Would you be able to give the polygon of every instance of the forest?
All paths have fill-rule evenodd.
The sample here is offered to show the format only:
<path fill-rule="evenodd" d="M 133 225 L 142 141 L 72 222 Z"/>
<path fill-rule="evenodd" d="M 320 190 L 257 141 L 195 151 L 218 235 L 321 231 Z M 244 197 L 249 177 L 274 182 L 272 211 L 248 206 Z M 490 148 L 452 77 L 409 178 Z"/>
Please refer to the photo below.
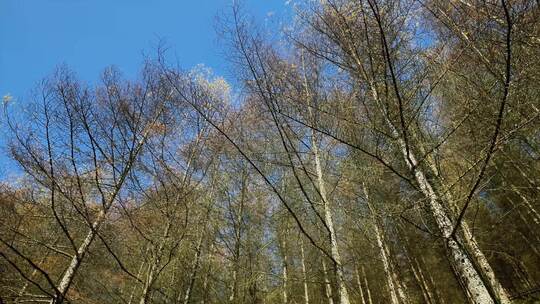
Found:
<path fill-rule="evenodd" d="M 184 68 L 172 59 L 165 40 L 146 58 L 138 76 L 130 80 L 114 67 L 105 69 L 95 85 L 78 79 L 76 67 L 60 66 L 34 89 L 28 103 L 13 103 L 11 95 L 3 98 L 1 125 L 7 135 L 4 153 L 17 164 L 18 177 L 0 179 L 0 303 L 98 303 L 363 304 L 540 303 L 540 3 L 536 0 L 293 0 L 295 13 L 282 28 L 266 28 L 237 2 L 217 16 L 216 26 L 225 58 L 235 79 L 227 80 L 206 67 Z"/>

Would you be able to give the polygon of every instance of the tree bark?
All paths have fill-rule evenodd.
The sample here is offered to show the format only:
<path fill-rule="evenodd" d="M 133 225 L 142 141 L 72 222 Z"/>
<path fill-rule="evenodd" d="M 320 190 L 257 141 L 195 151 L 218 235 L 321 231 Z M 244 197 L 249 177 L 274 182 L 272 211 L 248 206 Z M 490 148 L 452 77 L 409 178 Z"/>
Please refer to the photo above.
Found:
<path fill-rule="evenodd" d="M 301 259 L 301 264 L 302 276 L 304 292 L 304 302 L 305 304 L 309 304 L 309 294 L 307 278 L 305 262 L 304 243 L 302 238 L 300 243 Z"/>
<path fill-rule="evenodd" d="M 88 251 L 88 249 L 95 238 L 98 230 L 105 220 L 106 218 L 106 211 L 102 209 L 98 214 L 98 215 L 80 246 L 78 248 L 76 253 L 73 257 L 67 269 L 65 270 L 61 280 L 57 288 L 60 293 L 59 298 L 53 298 L 50 303 L 62 303 L 66 294 L 69 289 L 79 267 Z"/>
<path fill-rule="evenodd" d="M 200 265 L 200 258 L 202 250 L 202 247 L 204 232 L 199 238 L 197 243 L 194 260 L 191 273 L 190 272 L 189 282 L 186 290 L 184 299 L 183 304 L 187 304 L 190 302 L 195 282 L 196 278 Z"/>
<path fill-rule="evenodd" d="M 371 298 L 371 293 L 368 282 L 367 276 L 366 276 L 364 267 L 362 265 L 362 274 L 363 276 L 366 289 L 368 301 L 369 304 L 373 304 L 372 297 Z"/>
<path fill-rule="evenodd" d="M 341 304 L 350 304 L 348 292 L 345 284 L 342 264 L 337 241 L 337 237 L 335 232 L 332 215 L 330 208 L 325 186 L 320 159 L 318 145 L 315 136 L 315 131 L 312 129 L 312 149 L 314 154 L 317 178 L 319 190 L 322 201 L 325 221 L 328 228 L 331 248 L 331 255 L 334 261 L 334 267 L 338 288 L 338 296 Z"/>
<path fill-rule="evenodd" d="M 397 288 L 394 283 L 392 270 L 385 246 L 383 242 L 383 239 L 375 213 L 369 201 L 369 195 L 366 187 L 363 183 L 363 189 L 365 196 L 367 205 L 370 211 L 373 223 L 373 227 L 375 234 L 377 245 L 385 274 L 390 295 L 390 299 L 392 304 L 399 304 L 398 293 Z"/>
<path fill-rule="evenodd" d="M 481 276 L 474 266 L 472 261 L 460 243 L 457 236 L 452 235 L 453 227 L 452 222 L 444 209 L 438 196 L 422 171 L 416 166 L 418 165 L 414 156 L 411 151 L 407 152 L 403 140 L 399 139 L 403 154 L 406 159 L 409 168 L 412 172 L 423 194 L 429 201 L 429 206 L 439 229 L 445 240 L 445 244 L 449 254 L 450 260 L 453 265 L 457 275 L 461 278 L 470 298 L 473 303 L 480 304 L 496 303 L 495 302 Z"/>
<path fill-rule="evenodd" d="M 212 270 L 211 263 L 209 263 L 209 265 L 204 277 L 203 284 L 203 289 L 204 293 L 202 297 L 201 304 L 206 304 L 208 301 L 208 297 L 210 293 L 208 289 L 209 287 L 208 288 L 209 277 Z M 214 242 L 211 242 L 208 250 L 208 254 L 212 254 L 214 246 Z M 211 256 L 206 259 L 207 264 L 208 263 L 211 257 Z"/>
<path fill-rule="evenodd" d="M 366 302 L 364 296 L 362 285 L 359 272 L 358 269 L 358 267 L 355 267 L 355 271 L 356 281 L 359 292 L 361 303 L 362 304 L 366 304 Z"/>
<path fill-rule="evenodd" d="M 466 250 L 472 257 L 472 262 L 481 270 L 480 274 L 487 285 L 495 295 L 501 304 L 510 304 L 509 296 L 496 277 L 494 272 L 487 259 L 481 250 L 466 221 L 462 220 L 460 224 L 460 230 L 463 234 L 463 240 Z M 426 162 L 429 168 L 436 176 L 440 185 L 444 185 L 444 180 L 441 176 L 440 173 L 430 157 L 426 157 Z M 449 192 L 447 192 L 442 196 L 451 208 L 452 213 L 458 213 L 459 209 L 454 200 Z M 419 147 L 421 152 L 425 154 L 424 148 L 421 144 Z"/>
<path fill-rule="evenodd" d="M 325 289 L 325 293 L 328 303 L 329 304 L 334 304 L 333 300 L 332 289 L 330 282 L 329 278 L 328 280 L 328 275 L 327 271 L 326 262 L 324 261 L 325 257 L 322 257 L 322 262 L 324 281 Z"/>
<path fill-rule="evenodd" d="M 143 259 L 138 270 L 137 275 L 138 279 L 140 277 L 144 268 L 145 261 L 143 257 Z M 136 284 L 132 289 L 130 293 L 130 297 L 128 301 L 128 304 L 131 304 L 133 300 L 136 288 Z M 150 250 L 150 246 L 148 246 L 145 251 L 145 256 L 147 255 Z"/>
<path fill-rule="evenodd" d="M 161 239 L 154 253 L 153 257 L 152 262 L 149 266 L 148 274 L 147 275 L 139 303 L 144 304 L 148 303 L 151 296 L 151 292 L 153 284 L 156 279 L 155 274 L 161 261 L 161 257 L 163 249 L 165 245 L 166 240 L 168 239 L 170 230 L 172 226 L 171 220 L 169 220 L 165 228 Z"/>
<path fill-rule="evenodd" d="M 282 297 L 283 303 L 286 304 L 288 303 L 288 296 L 287 292 L 288 286 L 287 257 L 284 246 L 282 243 Z"/>
<path fill-rule="evenodd" d="M 235 266 L 233 269 L 232 276 L 232 280 L 230 288 L 230 292 L 229 301 L 230 303 L 234 303 L 236 299 L 237 287 L 237 271 Z"/>
<path fill-rule="evenodd" d="M 456 273 L 462 280 L 464 288 L 466 288 L 469 300 L 476 304 L 486 304 L 495 303 L 493 296 L 489 293 L 488 287 L 482 278 L 482 276 L 474 266 L 473 262 L 463 247 L 460 243 L 458 236 L 452 234 L 453 230 L 453 224 L 442 204 L 442 198 L 436 192 L 424 173 L 418 165 L 415 155 L 407 146 L 404 140 L 391 122 L 386 114 L 385 119 L 393 135 L 397 140 L 404 160 L 411 173 L 414 177 L 422 193 L 428 201 L 430 210 L 443 237 L 451 262 Z"/>
<path fill-rule="evenodd" d="M 368 83 L 370 92 L 375 102 L 382 110 L 383 117 L 393 137 L 397 140 L 400 151 L 406 165 L 419 187 L 421 192 L 428 202 L 428 205 L 440 232 L 444 239 L 447 252 L 456 275 L 460 278 L 462 285 L 465 289 L 470 301 L 477 304 L 487 304 L 496 303 L 481 275 L 474 266 L 473 262 L 461 244 L 459 238 L 453 234 L 453 225 L 452 220 L 443 206 L 443 197 L 436 193 L 432 185 L 419 165 L 414 154 L 408 145 L 404 134 L 400 134 L 392 122 L 389 114 L 380 99 L 373 80 L 368 76 L 360 59 L 355 56 L 353 57 L 360 72 Z M 501 297 L 503 304 L 511 303 L 503 300 L 506 298 L 503 293 Z"/>

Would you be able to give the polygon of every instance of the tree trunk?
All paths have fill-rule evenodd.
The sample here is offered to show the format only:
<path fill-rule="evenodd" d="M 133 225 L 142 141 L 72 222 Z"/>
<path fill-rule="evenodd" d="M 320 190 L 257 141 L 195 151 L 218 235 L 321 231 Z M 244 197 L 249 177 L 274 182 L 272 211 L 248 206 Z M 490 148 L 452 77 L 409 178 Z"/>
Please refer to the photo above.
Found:
<path fill-rule="evenodd" d="M 403 233 L 403 237 L 402 239 L 398 233 L 397 235 L 399 240 L 404 251 L 405 256 L 412 271 L 415 279 L 421 291 L 425 302 L 429 304 L 435 303 L 432 295 L 428 285 L 423 276 L 420 266 L 417 262 L 415 258 L 411 257 L 409 250 L 407 248 L 407 244 L 410 244 L 410 242 L 406 234 L 407 233 Z M 402 230 L 405 231 L 405 230 L 402 226 Z M 402 242 L 403 238 L 405 242 Z"/>
<path fill-rule="evenodd" d="M 450 217 L 447 213 L 443 206 L 443 197 L 438 195 L 422 170 L 419 166 L 413 151 L 411 151 L 402 136 L 391 121 L 389 114 L 380 99 L 374 83 L 367 75 L 359 58 L 354 58 L 357 62 L 360 71 L 368 82 L 371 95 L 377 104 L 382 110 L 385 121 L 390 130 L 393 137 L 397 139 L 400 150 L 405 163 L 420 188 L 421 192 L 428 201 L 428 205 L 440 232 L 444 238 L 449 260 L 452 265 L 456 275 L 461 281 L 470 301 L 477 304 L 485 304 L 496 303 L 481 275 L 474 266 L 473 262 L 459 241 L 457 235 L 452 235 L 453 225 Z M 504 292 L 500 298 L 506 299 Z M 504 304 L 508 304 L 510 301 L 502 302 Z"/>
<path fill-rule="evenodd" d="M 197 243 L 195 255 L 191 273 L 190 274 L 188 286 L 186 290 L 184 299 L 183 303 L 188 304 L 190 301 L 192 294 L 196 278 L 200 265 L 200 258 L 202 250 L 202 247 L 204 232 L 199 238 Z"/>
<path fill-rule="evenodd" d="M 426 285 L 425 286 L 425 281 L 422 280 L 418 271 L 414 265 L 410 264 L 410 267 L 413 273 L 413 275 L 420 289 L 423 298 L 425 303 L 428 304 L 433 304 L 431 299 L 428 294 L 428 289 Z"/>
<path fill-rule="evenodd" d="M 356 281 L 359 292 L 361 303 L 362 304 L 366 304 L 366 302 L 364 296 L 362 285 L 359 272 L 358 269 L 358 267 L 355 267 L 355 271 Z"/>
<path fill-rule="evenodd" d="M 435 294 L 435 298 L 439 300 L 435 302 L 441 303 L 441 304 L 445 303 L 444 298 L 440 293 L 434 281 L 433 277 L 429 271 L 423 276 L 425 277 L 426 275 L 429 280 L 428 281 L 428 285 L 431 284 L 433 290 Z M 415 259 L 421 274 L 423 274 L 421 266 L 421 264 Z M 422 264 L 423 265 L 427 265 L 423 257 L 421 256 L 420 255 L 420 260 Z"/>
<path fill-rule="evenodd" d="M 161 261 L 161 257 L 164 246 L 166 241 L 169 236 L 170 228 L 171 230 L 172 224 L 169 219 L 166 226 L 159 244 L 155 252 L 153 257 L 152 262 L 149 266 L 149 270 L 145 282 L 141 296 L 139 304 L 146 304 L 150 298 L 153 284 L 156 279 L 155 277 L 155 273 Z"/>
<path fill-rule="evenodd" d="M 336 234 L 334 228 L 333 220 L 325 187 L 319 153 L 317 142 L 316 142 L 314 130 L 312 130 L 312 149 L 314 154 L 317 178 L 319 190 L 322 201 L 325 221 L 328 228 L 331 248 L 331 255 L 334 261 L 334 267 L 338 288 L 338 296 L 341 304 L 348 304 L 350 303 L 347 289 L 345 284 L 343 272 L 343 268 L 339 251 Z"/>
<path fill-rule="evenodd" d="M 145 262 L 144 258 L 143 258 L 138 270 L 137 274 L 137 278 L 139 278 L 141 276 L 144 266 Z M 133 300 L 136 288 L 136 284 L 132 289 L 130 295 L 130 297 L 128 301 L 128 304 L 131 304 Z M 148 246 L 145 251 L 145 256 L 147 255 L 150 250 L 150 246 Z"/>
<path fill-rule="evenodd" d="M 390 297 L 392 304 L 399 304 L 398 293 L 397 288 L 394 284 L 393 275 L 389 260 L 385 246 L 383 242 L 383 238 L 379 226 L 378 221 L 369 201 L 369 195 L 366 187 L 363 183 L 363 189 L 365 196 L 367 205 L 370 211 L 372 218 L 373 223 L 373 227 L 375 234 L 377 245 L 383 265 L 383 267 L 387 281 L 387 285 L 389 289 Z"/>
<path fill-rule="evenodd" d="M 487 286 L 496 297 L 501 304 L 507 304 L 511 303 L 508 295 L 496 277 L 494 272 L 487 259 L 481 250 L 464 218 L 460 224 L 460 230 L 463 234 L 463 240 L 466 250 L 469 252 L 473 259 L 472 260 L 475 264 L 477 268 L 481 270 L 480 274 L 487 285 Z M 449 192 L 446 192 L 443 196 L 450 206 L 453 213 L 459 213 L 459 209 L 454 200 Z M 440 185 L 444 185 L 444 181 L 440 176 L 440 174 L 431 159 L 428 157 L 426 161 L 429 167 L 438 177 Z M 421 145 L 420 151 L 425 154 L 425 152 Z"/>
<path fill-rule="evenodd" d="M 319 152 L 319 149 L 315 134 L 315 130 L 311 129 L 311 141 L 312 149 L 314 154 L 318 186 L 323 206 L 325 223 L 328 228 L 331 248 L 331 254 L 334 264 L 334 269 L 338 287 L 338 296 L 340 304 L 349 304 L 350 302 L 347 288 L 344 281 L 343 268 L 339 251 L 336 233 L 335 233 L 333 221 L 325 186 Z M 315 120 L 311 106 L 311 96 L 306 75 L 304 72 L 304 87 L 307 98 L 309 114 L 312 120 Z M 302 65 L 304 65 L 303 56 L 302 57 Z"/>
<path fill-rule="evenodd" d="M 327 268 L 326 266 L 325 257 L 322 257 L 322 262 L 324 281 L 325 289 L 325 293 L 328 303 L 329 304 L 334 304 L 333 300 L 332 289 L 330 282 L 330 281 L 328 278 Z"/>
<path fill-rule="evenodd" d="M 497 279 L 493 270 L 487 259 L 479 247 L 466 222 L 462 222 L 461 227 L 463 234 L 465 245 L 471 254 L 481 270 L 482 274 L 500 303 L 503 304 L 510 304 L 511 302 L 507 293 L 500 283 Z"/>
<path fill-rule="evenodd" d="M 429 201 L 429 206 L 439 229 L 445 240 L 451 262 L 457 275 L 461 278 L 470 298 L 473 303 L 482 304 L 495 303 L 495 302 L 482 278 L 480 274 L 475 268 L 472 261 L 463 248 L 458 242 L 458 237 L 452 234 L 453 227 L 452 222 L 446 213 L 437 194 L 435 192 L 422 171 L 417 166 L 416 160 L 413 155 L 409 153 L 410 162 L 407 162 L 410 168 L 413 172 L 422 192 Z M 402 142 L 402 149 L 405 155 L 407 155 L 404 146 Z"/>
<path fill-rule="evenodd" d="M 287 293 L 288 283 L 287 262 L 287 257 L 285 253 L 283 251 L 282 264 L 282 295 L 283 303 L 286 304 L 288 303 L 288 297 Z"/>
<path fill-rule="evenodd" d="M 474 266 L 473 262 L 459 241 L 458 236 L 452 235 L 453 225 L 451 220 L 444 208 L 442 204 L 442 198 L 437 194 L 424 173 L 418 166 L 417 160 L 412 151 L 408 150 L 406 144 L 390 121 L 386 118 L 393 134 L 398 140 L 403 157 L 410 171 L 414 176 L 422 193 L 428 200 L 429 206 L 438 228 L 445 240 L 445 244 L 452 264 L 457 276 L 462 279 L 463 285 L 467 292 L 470 301 L 477 304 L 483 304 L 496 303 L 481 275 Z M 505 304 L 511 303 L 508 301 L 500 301 Z M 474 255 L 481 253 L 478 249 Z M 505 298 L 503 293 L 501 300 Z"/>
<path fill-rule="evenodd" d="M 210 274 L 212 270 L 211 263 L 209 263 L 209 265 L 204 277 L 203 284 L 203 291 L 204 291 L 201 302 L 202 304 L 206 304 L 208 301 L 208 297 L 210 293 L 208 289 L 208 283 Z M 212 254 L 214 246 L 214 242 L 211 242 L 208 250 L 208 254 Z M 210 259 L 210 257 L 206 259 L 207 264 L 208 263 Z"/>
<path fill-rule="evenodd" d="M 236 299 L 237 293 L 237 272 L 236 267 L 233 267 L 232 280 L 230 288 L 230 292 L 229 301 L 230 303 L 234 303 Z"/>
<path fill-rule="evenodd" d="M 399 277 L 398 272 L 397 272 L 395 263 L 393 260 L 391 253 L 387 244 L 385 233 L 384 229 L 381 226 L 380 233 L 381 231 L 382 241 L 383 247 L 387 255 L 390 268 L 393 281 L 394 281 L 396 288 L 398 297 L 399 297 L 401 303 L 406 304 L 408 303 L 408 299 L 406 295 L 405 287 Z"/>
<path fill-rule="evenodd" d="M 436 303 L 437 302 L 434 294 L 431 289 L 435 289 L 435 294 L 438 294 L 437 298 L 439 298 L 439 302 L 443 303 L 442 297 L 439 296 L 435 286 L 434 285 L 432 277 L 430 275 L 431 286 L 431 288 L 429 283 L 426 279 L 422 269 L 420 265 L 416 259 L 414 259 L 414 261 L 417 266 L 418 272 L 420 276 L 422 282 L 425 287 L 425 289 L 432 303 Z"/>
<path fill-rule="evenodd" d="M 149 264 L 149 268 L 146 280 L 142 291 L 141 296 L 139 303 L 142 304 L 146 304 L 150 298 L 151 290 L 154 281 L 154 277 L 155 271 L 157 267 L 157 263 L 158 263 L 160 259 L 158 257 L 150 266 Z"/>
<path fill-rule="evenodd" d="M 368 282 L 367 276 L 366 276 L 364 267 L 362 265 L 362 273 L 364 280 L 366 290 L 367 294 L 368 302 L 369 304 L 373 304 L 372 297 L 371 298 L 371 293 Z"/>
<path fill-rule="evenodd" d="M 65 270 L 61 280 L 57 288 L 60 293 L 58 296 L 60 298 L 53 298 L 50 303 L 61 303 L 63 302 L 67 292 L 68 291 L 77 271 L 80 266 L 85 255 L 86 255 L 91 244 L 95 238 L 98 230 L 106 218 L 106 212 L 102 209 L 93 223 L 92 223 L 91 227 L 83 241 L 77 250 L 77 253 L 73 257 L 67 269 Z"/>
<path fill-rule="evenodd" d="M 302 276 L 304 291 L 304 304 L 309 304 L 309 294 L 307 278 L 305 262 L 304 243 L 302 238 L 300 244 L 301 258 L 301 264 Z"/>

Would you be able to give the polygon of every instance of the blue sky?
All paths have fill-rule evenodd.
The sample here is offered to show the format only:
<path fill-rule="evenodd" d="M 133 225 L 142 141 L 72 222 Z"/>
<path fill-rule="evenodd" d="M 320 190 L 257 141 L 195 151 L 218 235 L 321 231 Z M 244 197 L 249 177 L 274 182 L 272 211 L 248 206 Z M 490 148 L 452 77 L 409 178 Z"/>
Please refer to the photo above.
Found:
<path fill-rule="evenodd" d="M 57 65 L 66 64 L 74 70 L 80 79 L 91 83 L 98 79 L 101 71 L 109 65 L 115 65 L 129 78 L 136 75 L 143 60 L 143 52 L 152 56 L 157 43 L 161 38 L 178 58 L 182 67 L 188 69 L 198 64 L 203 64 L 213 69 L 216 74 L 226 76 L 227 64 L 223 58 L 223 49 L 217 43 L 216 32 L 214 28 L 216 15 L 230 8 L 233 0 L 58 0 L 0 0 L 0 98 L 8 94 L 12 95 L 15 102 L 28 101 L 29 91 L 43 78 L 52 72 Z M 260 25 L 276 25 L 290 9 L 283 0 L 243 0 L 244 10 L 255 18 Z M 0 131 L 0 177 L 13 171 L 13 164 L 4 156 L 5 133 Z"/>
<path fill-rule="evenodd" d="M 96 79 L 103 68 L 112 64 L 118 66 L 128 77 L 135 75 L 141 64 L 143 51 L 151 55 L 159 38 L 163 38 L 177 55 L 183 68 L 188 68 L 201 63 L 212 68 L 218 73 L 225 71 L 220 47 L 217 45 L 214 24 L 215 16 L 230 7 L 232 0 L 104 0 L 2 0 L 0 6 L 0 97 L 9 93 L 18 99 L 22 98 L 42 78 L 53 71 L 56 65 L 66 63 L 84 80 L 91 81 Z M 245 10 L 254 15 L 262 24 L 276 18 L 287 9 L 284 0 L 244 0 Z"/>

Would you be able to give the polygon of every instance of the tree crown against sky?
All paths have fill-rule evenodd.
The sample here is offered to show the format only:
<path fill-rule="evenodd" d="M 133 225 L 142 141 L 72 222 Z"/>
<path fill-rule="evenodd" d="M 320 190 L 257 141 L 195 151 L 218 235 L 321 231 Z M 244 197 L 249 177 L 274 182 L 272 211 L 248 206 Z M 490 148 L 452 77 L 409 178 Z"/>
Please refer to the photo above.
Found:
<path fill-rule="evenodd" d="M 188 69 L 168 42 L 158 44 L 143 59 L 136 77 L 110 66 L 94 82 L 77 75 L 78 65 L 62 65 L 42 80 L 22 103 L 8 94 L 4 99 L 5 153 L 19 171 L 17 180 L 5 179 L 0 188 L 0 213 L 5 220 L 0 226 L 0 300 L 10 303 L 37 302 L 62 303 L 361 303 L 533 303 L 539 299 L 540 228 L 539 105 L 540 11 L 537 1 L 308 0 L 279 3 L 288 10 L 275 24 L 267 10 L 262 21 L 248 4 L 235 3 L 219 13 L 213 23 L 228 74 L 199 65 Z M 170 7 L 162 3 L 147 11 L 154 12 Z M 63 11 L 71 6 L 58 2 Z"/>

